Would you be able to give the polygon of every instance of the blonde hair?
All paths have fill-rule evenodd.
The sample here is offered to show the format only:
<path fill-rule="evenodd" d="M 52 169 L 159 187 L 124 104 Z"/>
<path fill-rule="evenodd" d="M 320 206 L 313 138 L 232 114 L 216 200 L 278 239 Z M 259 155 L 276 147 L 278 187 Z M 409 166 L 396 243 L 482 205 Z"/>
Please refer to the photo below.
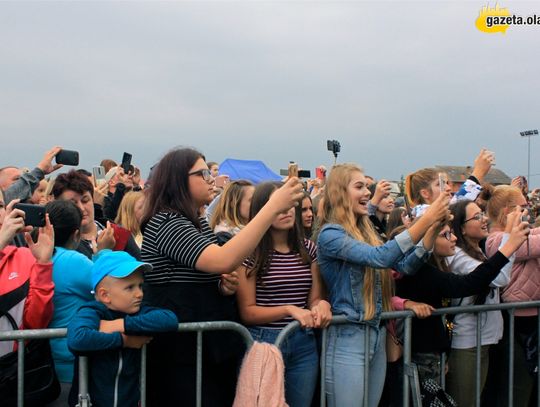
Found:
<path fill-rule="evenodd" d="M 506 224 L 506 214 L 504 209 L 510 206 L 517 205 L 517 203 L 523 196 L 519 188 L 508 185 L 501 185 L 492 189 L 491 193 L 486 196 L 487 204 L 487 212 L 491 221 L 500 226 L 504 227 Z"/>
<path fill-rule="evenodd" d="M 424 168 L 410 174 L 408 174 L 405 180 L 405 191 L 406 197 L 411 205 L 417 205 L 426 203 L 424 199 L 421 194 L 422 189 L 430 188 L 430 183 L 437 179 L 439 172 L 432 168 Z"/>
<path fill-rule="evenodd" d="M 225 222 L 229 227 L 233 228 L 237 227 L 241 228 L 247 223 L 248 219 L 242 219 L 240 213 L 240 206 L 246 187 L 254 187 L 250 181 L 244 180 L 236 180 L 238 181 L 233 181 L 226 185 L 222 194 L 218 205 L 212 216 L 210 226 L 213 229 L 222 222 Z"/>
<path fill-rule="evenodd" d="M 349 235 L 355 239 L 373 246 L 380 246 L 382 242 L 367 215 L 359 216 L 354 213 L 352 203 L 348 191 L 348 187 L 355 172 L 363 173 L 362 169 L 354 164 L 340 164 L 333 167 L 326 181 L 326 187 L 324 193 L 324 208 L 321 220 L 321 227 L 327 223 L 335 223 L 341 225 Z M 391 300 L 393 293 L 393 282 L 390 270 L 386 269 L 377 269 L 370 267 L 365 267 L 363 291 L 364 305 L 364 320 L 370 320 L 375 316 L 376 302 L 374 293 L 377 280 L 381 280 L 383 311 L 392 311 Z"/>
<path fill-rule="evenodd" d="M 139 191 L 132 191 L 125 194 L 120 204 L 117 215 L 114 222 L 130 231 L 138 244 L 143 241 L 140 227 L 140 221 L 136 219 L 134 210 L 137 201 L 145 196 L 143 192 Z"/>

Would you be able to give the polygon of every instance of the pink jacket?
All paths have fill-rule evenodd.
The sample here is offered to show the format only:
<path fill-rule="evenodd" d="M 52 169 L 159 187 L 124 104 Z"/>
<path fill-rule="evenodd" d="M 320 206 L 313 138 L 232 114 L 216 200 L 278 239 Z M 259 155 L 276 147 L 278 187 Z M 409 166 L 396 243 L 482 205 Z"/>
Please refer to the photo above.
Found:
<path fill-rule="evenodd" d="M 515 259 L 513 267 L 511 271 L 511 278 L 509 284 L 502 290 L 502 299 L 506 302 L 520 302 L 540 300 L 540 228 L 532 228 L 528 239 L 529 253 L 527 250 L 527 242 L 523 243 L 519 249 L 515 252 Z M 489 258 L 499 249 L 503 233 L 502 231 L 491 232 L 486 242 L 486 253 Z M 515 316 L 532 316 L 537 315 L 537 309 L 524 309 L 515 311 Z"/>
<path fill-rule="evenodd" d="M 284 382 L 284 364 L 280 350 L 276 346 L 266 343 L 254 342 L 251 348 L 247 353 L 243 361 L 237 384 L 236 394 L 233 407 L 289 407 L 285 401 Z"/>

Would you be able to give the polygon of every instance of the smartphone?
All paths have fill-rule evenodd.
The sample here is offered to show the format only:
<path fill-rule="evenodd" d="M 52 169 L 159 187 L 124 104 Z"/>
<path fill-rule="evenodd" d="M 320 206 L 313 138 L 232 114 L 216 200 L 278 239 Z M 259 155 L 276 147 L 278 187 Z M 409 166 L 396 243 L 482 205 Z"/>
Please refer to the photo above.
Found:
<path fill-rule="evenodd" d="M 55 159 L 57 164 L 62 164 L 72 166 L 78 166 L 79 164 L 79 154 L 77 151 L 69 150 L 63 150 L 65 149 L 61 150 L 56 154 Z"/>
<path fill-rule="evenodd" d="M 288 177 L 290 178 L 294 177 L 298 177 L 298 164 L 294 163 L 295 162 L 290 162 L 288 168 Z"/>
<path fill-rule="evenodd" d="M 438 177 L 439 181 L 440 192 L 443 193 L 446 191 L 446 179 L 442 173 L 439 173 Z"/>
<path fill-rule="evenodd" d="M 95 182 L 95 186 L 97 187 L 105 183 L 106 182 L 105 177 L 105 170 L 103 166 L 95 166 L 97 167 L 93 167 L 93 174 Z"/>
<path fill-rule="evenodd" d="M 109 182 L 117 173 L 118 171 L 117 167 L 112 167 L 106 174 L 104 178 L 105 180 L 105 182 Z"/>
<path fill-rule="evenodd" d="M 124 152 L 123 155 L 121 166 L 126 174 L 128 174 L 130 169 L 132 157 L 132 155 L 126 152 Z"/>
<path fill-rule="evenodd" d="M 25 225 L 29 226 L 40 227 L 45 226 L 45 206 L 41 205 L 28 204 L 24 203 L 17 203 L 12 207 L 22 210 L 25 214 Z"/>
<path fill-rule="evenodd" d="M 321 179 L 319 180 L 323 180 L 325 179 L 326 171 L 325 171 L 321 168 L 317 167 L 316 170 L 316 178 Z"/>

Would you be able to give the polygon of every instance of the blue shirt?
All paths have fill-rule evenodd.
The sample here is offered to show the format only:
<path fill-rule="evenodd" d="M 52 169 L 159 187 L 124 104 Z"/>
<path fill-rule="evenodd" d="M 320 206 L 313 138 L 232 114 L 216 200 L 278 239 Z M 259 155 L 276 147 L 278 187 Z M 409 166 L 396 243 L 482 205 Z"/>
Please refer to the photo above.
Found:
<path fill-rule="evenodd" d="M 420 244 L 413 250 L 414 244 L 408 231 L 404 231 L 393 240 L 379 246 L 374 246 L 358 240 L 349 235 L 341 225 L 335 224 L 327 224 L 321 229 L 318 239 L 318 258 L 321 274 L 326 284 L 333 314 L 344 315 L 353 322 L 363 322 L 364 317 L 363 290 L 365 267 L 380 268 L 392 268 L 401 273 L 412 274 L 425 262 L 429 254 Z M 380 279 L 377 275 L 374 291 L 376 309 L 375 318 L 366 322 L 371 325 L 378 326 L 382 309 L 382 296 Z"/>
<path fill-rule="evenodd" d="M 53 281 L 55 285 L 53 298 L 54 310 L 53 317 L 48 328 L 66 328 L 82 305 L 94 299 L 91 284 L 91 272 L 93 264 L 87 257 L 75 250 L 70 250 L 60 247 L 55 247 L 55 252 L 52 259 L 53 263 Z M 68 349 L 66 338 L 50 339 L 51 348 L 56 369 L 60 382 L 67 383 L 72 383 L 74 357 Z"/>

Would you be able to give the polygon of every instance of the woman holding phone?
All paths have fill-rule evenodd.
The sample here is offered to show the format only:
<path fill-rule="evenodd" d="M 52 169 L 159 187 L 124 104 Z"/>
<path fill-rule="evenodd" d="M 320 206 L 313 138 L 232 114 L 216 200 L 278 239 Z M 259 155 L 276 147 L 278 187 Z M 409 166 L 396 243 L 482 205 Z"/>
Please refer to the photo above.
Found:
<path fill-rule="evenodd" d="M 414 248 L 432 224 L 443 221 L 449 214 L 448 210 L 449 194 L 442 194 L 409 229 L 396 236 L 394 240 L 383 244 L 369 220 L 368 203 L 371 194 L 366 185 L 367 181 L 361 169 L 353 164 L 341 164 L 333 167 L 327 181 L 324 199 L 324 214 L 318 240 L 318 260 L 322 276 L 326 284 L 334 315 L 344 315 L 350 323 L 342 325 L 331 325 L 328 330 L 328 338 L 326 358 L 326 383 L 328 406 L 333 407 L 376 407 L 383 389 L 386 369 L 386 330 L 380 319 L 381 311 L 391 311 L 392 283 L 390 268 L 403 272 L 403 264 L 416 254 Z M 370 358 L 369 371 L 369 389 L 364 389 L 364 369 L 366 357 Z M 366 331 L 370 338 L 369 356 L 364 354 Z M 365 391 L 368 395 L 368 404 L 363 404 Z"/>
<path fill-rule="evenodd" d="M 233 320 L 237 318 L 233 296 L 237 290 L 238 278 L 231 274 L 255 248 L 257 244 L 277 216 L 295 206 L 301 197 L 302 186 L 297 179 L 292 179 L 274 193 L 269 201 L 253 219 L 223 246 L 219 246 L 215 237 L 201 211 L 214 197 L 214 180 L 201 153 L 191 148 L 174 149 L 166 154 L 154 169 L 143 222 L 142 259 L 153 265 L 153 270 L 145 275 L 145 300 L 151 305 L 169 309 L 176 313 L 181 322 L 197 321 Z M 193 406 L 196 399 L 195 338 L 193 334 L 182 333 L 155 337 L 149 346 L 148 369 L 148 406 L 180 405 Z M 203 360 L 203 381 L 205 390 L 202 394 L 203 405 L 216 406 L 231 406 L 234 397 L 237 369 L 242 348 L 235 335 L 223 332 L 213 332 L 204 335 Z"/>

